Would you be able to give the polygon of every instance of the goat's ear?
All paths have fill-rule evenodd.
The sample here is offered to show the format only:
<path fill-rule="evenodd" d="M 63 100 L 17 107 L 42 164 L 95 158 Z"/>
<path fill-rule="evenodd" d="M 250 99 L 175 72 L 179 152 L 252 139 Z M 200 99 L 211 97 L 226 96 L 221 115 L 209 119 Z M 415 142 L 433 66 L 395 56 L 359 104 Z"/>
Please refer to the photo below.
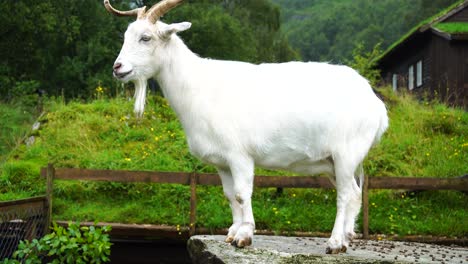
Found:
<path fill-rule="evenodd" d="M 184 31 L 190 28 L 191 27 L 191 23 L 189 22 L 182 22 L 180 23 L 176 23 L 167 25 L 162 29 L 161 30 L 161 34 L 163 38 L 168 38 L 173 34 L 179 32 Z"/>

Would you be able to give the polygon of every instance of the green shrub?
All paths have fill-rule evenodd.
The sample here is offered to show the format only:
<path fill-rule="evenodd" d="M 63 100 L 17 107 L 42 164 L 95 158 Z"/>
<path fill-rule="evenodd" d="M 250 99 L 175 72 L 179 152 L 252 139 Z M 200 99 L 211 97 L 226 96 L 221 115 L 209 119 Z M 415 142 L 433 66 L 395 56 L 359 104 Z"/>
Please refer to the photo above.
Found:
<path fill-rule="evenodd" d="M 105 226 L 101 228 L 92 226 L 88 227 L 86 226 L 80 227 L 78 223 L 69 222 L 68 229 L 53 223 L 53 232 L 45 236 L 39 240 L 35 239 L 31 241 L 25 240 L 20 242 L 18 249 L 13 255 L 13 260 L 7 259 L 3 261 L 4 264 L 15 263 L 42 263 L 41 259 L 48 258 L 53 264 L 58 263 L 104 263 L 109 261 L 110 249 L 111 244 L 107 233 L 111 230 L 111 226 Z"/>
<path fill-rule="evenodd" d="M 40 87 L 40 82 L 33 80 L 29 81 L 17 81 L 11 89 L 10 94 L 12 102 L 21 105 L 28 107 L 36 107 L 39 102 L 39 98 L 36 92 Z"/>

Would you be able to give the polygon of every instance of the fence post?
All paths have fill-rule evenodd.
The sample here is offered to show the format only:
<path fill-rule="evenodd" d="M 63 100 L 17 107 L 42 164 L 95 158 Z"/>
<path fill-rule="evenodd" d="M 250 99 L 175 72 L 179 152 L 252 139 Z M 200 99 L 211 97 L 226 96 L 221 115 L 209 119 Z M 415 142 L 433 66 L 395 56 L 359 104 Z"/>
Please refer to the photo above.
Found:
<path fill-rule="evenodd" d="M 47 175 L 46 182 L 47 180 L 46 190 L 46 194 L 48 210 L 46 225 L 46 233 L 48 233 L 52 220 L 52 207 L 53 187 L 53 180 L 55 176 L 55 169 L 53 166 L 53 164 L 49 163 L 47 169 Z"/>
<path fill-rule="evenodd" d="M 191 190 L 190 203 L 190 218 L 189 235 L 191 236 L 195 235 L 196 214 L 196 187 L 198 175 L 195 173 L 191 173 L 190 176 L 190 186 Z"/>
<path fill-rule="evenodd" d="M 368 197 L 368 192 L 369 180 L 368 175 L 365 175 L 364 183 L 362 191 L 363 214 L 363 238 L 365 239 L 369 239 L 369 209 L 368 202 L 369 204 Z"/>

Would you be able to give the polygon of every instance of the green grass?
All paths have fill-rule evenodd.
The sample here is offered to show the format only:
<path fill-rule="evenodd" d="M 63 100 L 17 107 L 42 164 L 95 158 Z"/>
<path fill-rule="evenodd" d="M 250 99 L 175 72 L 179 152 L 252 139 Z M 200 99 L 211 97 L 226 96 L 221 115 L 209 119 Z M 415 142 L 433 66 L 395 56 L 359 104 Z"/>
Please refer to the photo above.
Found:
<path fill-rule="evenodd" d="M 464 22 L 454 22 L 450 23 L 448 22 L 446 23 L 438 23 L 435 27 L 439 30 L 444 32 L 456 34 L 457 33 L 467 33 L 468 31 L 468 23 Z"/>
<path fill-rule="evenodd" d="M 203 164 L 190 155 L 181 126 L 164 99 L 150 95 L 144 117 L 140 121 L 133 116 L 131 101 L 122 98 L 97 100 L 88 103 L 74 102 L 64 104 L 51 100 L 46 104 L 47 114 L 41 118 L 42 126 L 36 135 L 36 143 L 29 147 L 22 145 L 9 155 L 9 159 L 0 168 L 0 201 L 43 194 L 45 189 L 45 180 L 39 177 L 39 168 L 52 161 L 56 167 L 70 167 L 123 170 L 181 171 L 214 172 L 214 168 Z M 377 176 L 455 177 L 468 173 L 468 114 L 462 110 L 448 108 L 436 102 L 418 103 L 408 95 L 395 96 L 389 88 L 380 91 L 385 95 L 390 117 L 390 127 L 379 145 L 372 150 L 365 163 L 366 174 Z M 54 219 L 59 220 L 162 224 L 189 226 L 189 187 L 179 185 L 106 183 L 56 180 L 54 186 Z M 467 218 L 468 200 L 465 194 L 451 191 L 427 192 L 402 197 L 400 192 L 384 191 L 371 191 L 370 196 L 370 230 L 374 233 L 397 234 L 425 234 L 455 236 L 467 236 L 468 228 L 464 223 Z M 335 214 L 335 190 L 286 189 L 282 195 L 277 195 L 275 188 L 255 189 L 253 200 L 257 228 L 281 231 L 314 231 L 328 232 L 332 230 Z M 198 187 L 197 225 L 210 228 L 225 228 L 230 225 L 231 219 L 230 209 L 220 187 Z M 257 169 L 257 174 L 274 174 L 291 175 L 287 172 L 274 172 Z"/>
<path fill-rule="evenodd" d="M 449 108 L 442 104 L 434 102 L 417 103 L 410 95 L 404 94 L 397 96 L 388 89 L 380 91 L 385 94 L 390 122 L 390 126 L 379 145 L 371 151 L 365 165 L 365 170 L 369 175 L 378 176 L 402 176 L 425 177 L 454 177 L 463 175 L 468 172 L 468 121 L 468 115 L 464 110 Z"/>
<path fill-rule="evenodd" d="M 7 154 L 19 144 L 20 144 L 26 134 L 31 128 L 32 123 L 34 115 L 29 108 L 18 105 L 8 105 L 0 103 L 0 163 L 5 159 Z"/>

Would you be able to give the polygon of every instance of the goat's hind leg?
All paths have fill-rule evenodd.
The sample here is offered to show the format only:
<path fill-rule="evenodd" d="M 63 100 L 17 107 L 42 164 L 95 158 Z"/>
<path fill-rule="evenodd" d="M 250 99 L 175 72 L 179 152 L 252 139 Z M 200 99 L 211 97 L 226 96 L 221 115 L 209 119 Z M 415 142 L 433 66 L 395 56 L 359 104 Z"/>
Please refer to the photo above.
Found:
<path fill-rule="evenodd" d="M 345 231 L 345 239 L 346 239 L 345 243 L 349 245 L 350 242 L 354 239 L 356 235 L 354 231 L 355 223 L 357 217 L 360 211 L 362 202 L 362 190 L 364 182 L 364 174 L 363 167 L 362 163 L 360 163 L 354 174 L 355 176 L 352 182 L 353 190 L 351 197 L 346 207 L 346 212 L 345 227 L 344 225 Z M 356 183 L 359 179 L 359 185 Z"/>
<path fill-rule="evenodd" d="M 238 230 L 242 223 L 242 210 L 238 201 L 236 200 L 234 190 L 234 184 L 232 176 L 230 169 L 222 169 L 218 168 L 218 172 L 220 176 L 222 182 L 223 188 L 224 193 L 230 204 L 232 215 L 233 223 L 229 229 L 225 242 L 232 243 Z"/>

